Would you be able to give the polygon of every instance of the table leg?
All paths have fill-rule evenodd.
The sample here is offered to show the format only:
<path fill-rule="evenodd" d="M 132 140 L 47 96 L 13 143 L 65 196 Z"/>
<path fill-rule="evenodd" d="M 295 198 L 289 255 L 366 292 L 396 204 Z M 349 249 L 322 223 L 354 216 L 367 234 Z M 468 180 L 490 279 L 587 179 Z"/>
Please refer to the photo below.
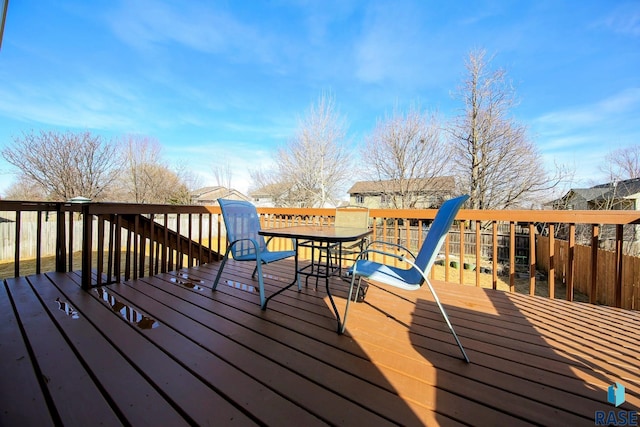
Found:
<path fill-rule="evenodd" d="M 266 307 L 269 300 L 285 291 L 297 283 L 298 287 L 298 292 L 301 292 L 301 286 L 299 276 L 298 260 L 299 254 L 298 246 L 296 240 L 296 250 L 294 258 L 294 269 L 295 275 L 293 281 L 289 284 L 267 297 L 263 306 L 262 305 L 262 310 L 266 310 Z"/>

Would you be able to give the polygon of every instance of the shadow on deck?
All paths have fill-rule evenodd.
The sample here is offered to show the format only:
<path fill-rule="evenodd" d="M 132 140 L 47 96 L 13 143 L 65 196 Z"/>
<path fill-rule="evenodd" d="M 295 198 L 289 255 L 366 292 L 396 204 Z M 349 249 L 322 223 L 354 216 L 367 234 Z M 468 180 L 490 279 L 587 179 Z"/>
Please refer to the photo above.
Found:
<path fill-rule="evenodd" d="M 640 368 L 638 364 L 640 313 L 611 308 L 436 282 L 435 286 L 472 363 L 465 364 L 427 289 L 412 293 L 371 285 L 364 302 L 352 305 L 345 336 L 336 335 L 334 315 L 322 286 L 287 291 L 270 302 L 267 310 L 261 312 L 251 275 L 253 264 L 229 262 L 216 293 L 210 291 L 219 263 L 82 291 L 77 273 L 52 273 L 5 280 L 0 295 L 1 425 L 93 425 L 97 424 L 214 425 L 528 425 L 593 425 L 595 411 L 636 410 L 640 407 Z M 264 267 L 268 294 L 291 281 L 293 263 L 282 262 Z M 607 388 L 616 381 L 626 386 L 626 402 L 616 409 L 607 402 Z M 339 310 L 345 308 L 346 284 L 338 279 L 331 283 Z"/>

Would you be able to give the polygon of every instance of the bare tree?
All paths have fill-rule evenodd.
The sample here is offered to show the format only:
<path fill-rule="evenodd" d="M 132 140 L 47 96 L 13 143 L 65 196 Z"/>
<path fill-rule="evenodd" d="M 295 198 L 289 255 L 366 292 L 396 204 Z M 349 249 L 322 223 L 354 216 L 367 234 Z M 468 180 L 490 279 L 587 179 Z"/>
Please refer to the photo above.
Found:
<path fill-rule="evenodd" d="M 611 182 L 637 178 L 640 178 L 640 145 L 633 145 L 631 146 L 610 151 L 605 158 L 605 163 L 600 169 L 608 175 Z"/>
<path fill-rule="evenodd" d="M 536 145 L 528 138 L 526 128 L 514 120 L 510 115 L 510 111 L 515 105 L 513 88 L 506 78 L 506 73 L 503 69 L 491 70 L 484 50 L 470 52 L 466 65 L 466 77 L 457 94 L 458 99 L 462 102 L 463 108 L 449 128 L 454 155 L 455 165 L 464 189 L 470 193 L 470 207 L 474 209 L 503 209 L 515 207 L 531 207 L 542 194 L 548 192 L 561 181 L 561 170 L 555 177 L 550 178 L 544 168 L 540 153 Z"/>
<path fill-rule="evenodd" d="M 311 106 L 306 116 L 300 121 L 297 133 L 291 141 L 277 152 L 277 183 L 288 187 L 286 197 L 288 206 L 313 207 L 320 207 L 326 204 L 337 204 L 347 180 L 352 172 L 351 155 L 346 143 L 346 122 L 337 110 L 333 96 L 322 94 L 316 104 Z"/>
<path fill-rule="evenodd" d="M 267 196 L 271 201 L 274 207 L 286 207 L 290 206 L 289 194 L 291 189 L 295 186 L 290 183 L 281 181 L 278 171 L 259 169 L 253 169 L 249 171 L 252 182 L 252 185 L 250 189 L 250 193 L 258 193 L 259 196 Z"/>
<path fill-rule="evenodd" d="M 112 193 L 112 198 L 134 203 L 179 203 L 189 203 L 188 198 L 183 195 L 188 192 L 186 185 L 177 173 L 170 170 L 162 161 L 162 148 L 158 141 L 150 137 L 137 135 L 129 135 L 123 139 L 120 145 L 124 156 L 124 168 L 118 183 L 118 190 Z"/>
<path fill-rule="evenodd" d="M 218 163 L 212 167 L 212 171 L 216 180 L 217 185 L 227 188 L 231 188 L 231 183 L 233 175 L 232 169 L 229 163 L 224 159 L 218 159 Z"/>
<path fill-rule="evenodd" d="M 100 200 L 106 190 L 116 178 L 120 162 L 116 145 L 105 141 L 99 136 L 86 132 L 76 133 L 70 132 L 62 133 L 54 131 L 41 131 L 37 133 L 25 133 L 20 137 L 13 138 L 15 144 L 2 150 L 2 154 L 6 161 L 19 169 L 22 176 L 30 182 L 39 185 L 50 200 L 65 201 L 77 196 L 87 197 L 93 200 Z"/>
<path fill-rule="evenodd" d="M 38 184 L 29 179 L 29 177 L 21 174 L 15 182 L 7 189 L 5 197 L 8 200 L 17 200 L 40 201 L 47 201 L 47 195 L 42 187 Z"/>
<path fill-rule="evenodd" d="M 443 143 L 439 126 L 436 117 L 422 112 L 412 107 L 406 114 L 395 112 L 383 121 L 378 121 L 373 131 L 366 139 L 361 154 L 366 170 L 363 174 L 372 180 L 379 182 L 384 197 L 391 206 L 397 208 L 409 208 L 419 205 L 439 204 L 434 199 L 433 203 L 426 199 L 434 197 L 433 192 L 442 193 L 437 187 L 449 161 L 449 152 Z"/>

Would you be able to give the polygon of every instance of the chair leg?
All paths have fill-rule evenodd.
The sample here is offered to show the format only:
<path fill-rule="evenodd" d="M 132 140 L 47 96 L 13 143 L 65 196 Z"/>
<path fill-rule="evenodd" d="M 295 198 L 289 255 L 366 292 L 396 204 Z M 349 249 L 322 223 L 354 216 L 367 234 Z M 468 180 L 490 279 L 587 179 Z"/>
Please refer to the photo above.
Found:
<path fill-rule="evenodd" d="M 425 276 L 425 280 L 433 296 L 436 303 L 448 326 L 448 327 L 461 351 L 465 361 L 470 364 L 470 361 L 449 319 L 447 314 L 438 297 L 429 280 Z"/>
<path fill-rule="evenodd" d="M 220 278 L 225 265 L 228 259 L 228 256 L 230 251 L 231 250 L 227 249 L 224 256 L 217 274 L 212 287 L 212 291 L 215 291 L 217 287 Z"/>
<path fill-rule="evenodd" d="M 258 274 L 259 289 L 260 301 L 260 305 L 262 310 L 266 310 L 266 302 L 264 284 L 263 279 L 262 268 L 262 264 L 259 260 L 256 264 L 256 270 Z"/>
<path fill-rule="evenodd" d="M 343 318 L 342 323 L 339 327 L 339 334 L 343 334 L 345 330 L 345 326 L 346 324 L 349 306 L 352 298 L 356 275 L 355 270 L 352 274 L 347 301 Z M 356 292 L 356 296 L 358 294 L 360 287 L 362 278 L 358 275 L 358 283 Z"/>

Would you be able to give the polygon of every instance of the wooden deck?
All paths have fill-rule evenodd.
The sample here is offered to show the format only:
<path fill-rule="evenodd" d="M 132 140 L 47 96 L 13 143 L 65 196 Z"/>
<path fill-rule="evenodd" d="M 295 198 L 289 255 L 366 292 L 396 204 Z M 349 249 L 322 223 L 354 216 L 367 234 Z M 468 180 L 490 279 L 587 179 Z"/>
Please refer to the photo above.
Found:
<path fill-rule="evenodd" d="M 221 284 L 214 294 L 210 289 L 219 263 L 82 292 L 77 273 L 52 273 L 5 280 L 0 292 L 0 426 L 177 425 L 358 425 L 594 425 L 595 411 L 636 410 L 640 407 L 640 376 L 639 349 L 640 313 L 443 283 L 434 284 L 472 363 L 465 364 L 427 289 L 411 293 L 370 285 L 365 301 L 352 305 L 345 336 L 335 334 L 336 322 L 322 286 L 287 291 L 270 302 L 266 312 L 259 309 L 257 291 L 250 277 L 253 264 L 230 262 L 225 270 L 226 285 Z M 283 262 L 265 267 L 268 294 L 292 278 L 293 263 Z M 626 387 L 626 402 L 617 409 L 607 402 L 607 387 L 617 381 Z M 345 284 L 338 279 L 332 284 L 340 310 L 345 306 Z"/>

